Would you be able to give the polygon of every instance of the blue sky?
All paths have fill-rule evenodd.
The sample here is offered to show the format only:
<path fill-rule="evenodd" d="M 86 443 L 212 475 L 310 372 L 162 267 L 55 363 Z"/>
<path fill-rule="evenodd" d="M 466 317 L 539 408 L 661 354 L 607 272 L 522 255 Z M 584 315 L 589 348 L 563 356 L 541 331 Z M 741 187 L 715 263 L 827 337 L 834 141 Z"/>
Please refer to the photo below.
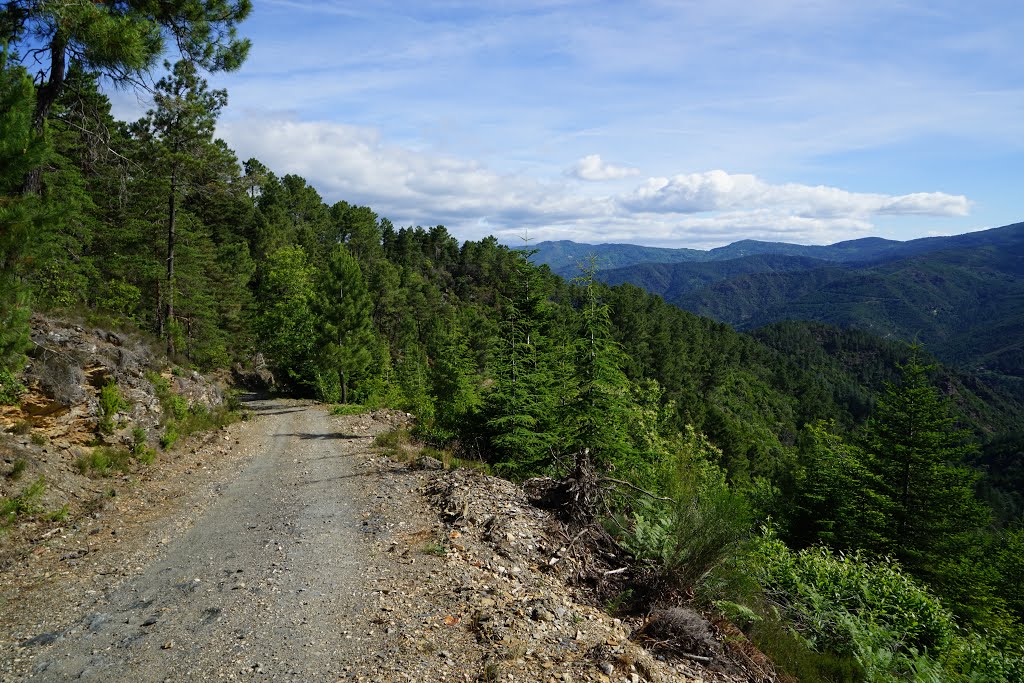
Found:
<path fill-rule="evenodd" d="M 367 204 L 399 225 L 444 223 L 461 240 L 493 234 L 510 243 L 527 230 L 531 238 L 711 248 L 743 237 L 817 244 L 872 235 L 901 239 L 962 232 L 1024 220 L 1021 183 L 1024 166 L 1024 7 L 1018 0 L 963 2 L 900 0 L 758 0 L 591 2 L 560 0 L 410 2 L 322 0 L 260 0 L 241 31 L 253 39 L 252 55 L 240 72 L 212 79 L 229 90 L 230 103 L 218 131 L 243 159 L 256 156 L 280 174 L 297 173 L 307 178 L 327 200 Z"/>

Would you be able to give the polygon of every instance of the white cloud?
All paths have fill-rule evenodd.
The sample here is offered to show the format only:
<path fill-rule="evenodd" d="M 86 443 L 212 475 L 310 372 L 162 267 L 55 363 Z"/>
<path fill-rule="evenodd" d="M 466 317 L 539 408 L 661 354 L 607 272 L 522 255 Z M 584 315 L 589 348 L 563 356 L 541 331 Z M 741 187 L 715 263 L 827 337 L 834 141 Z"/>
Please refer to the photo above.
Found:
<path fill-rule="evenodd" d="M 826 186 L 812 186 L 792 183 L 772 185 L 751 174 L 730 174 L 721 170 L 679 175 L 670 178 L 650 178 L 635 191 L 619 200 L 626 210 L 642 212 L 691 214 L 703 212 L 747 210 L 768 207 L 785 210 L 798 217 L 823 218 L 847 216 L 898 215 L 966 216 L 971 202 L 964 196 L 933 192 L 895 196 L 873 193 L 857 193 Z"/>
<path fill-rule="evenodd" d="M 544 181 L 519 173 L 498 173 L 480 162 L 387 143 L 374 128 L 267 115 L 223 122 L 218 132 L 244 159 L 254 155 L 279 174 L 292 173 L 305 177 L 330 203 L 341 199 L 367 205 L 400 225 L 445 225 L 462 239 L 476 239 L 491 233 L 509 242 L 527 230 L 534 239 L 569 239 L 586 242 L 622 241 L 677 246 L 710 247 L 745 238 L 821 244 L 872 234 L 877 216 L 964 216 L 971 206 L 965 196 L 931 192 L 897 195 L 852 192 L 834 187 L 768 183 L 751 174 L 732 174 L 719 170 L 643 180 L 635 190 L 616 196 L 593 194 L 592 186 L 558 181 Z M 615 169 L 593 154 L 576 164 L 595 172 Z"/>
<path fill-rule="evenodd" d="M 639 169 L 615 165 L 604 162 L 599 154 L 591 154 L 578 160 L 571 168 L 566 170 L 566 175 L 587 181 L 598 181 L 617 180 L 639 175 Z"/>

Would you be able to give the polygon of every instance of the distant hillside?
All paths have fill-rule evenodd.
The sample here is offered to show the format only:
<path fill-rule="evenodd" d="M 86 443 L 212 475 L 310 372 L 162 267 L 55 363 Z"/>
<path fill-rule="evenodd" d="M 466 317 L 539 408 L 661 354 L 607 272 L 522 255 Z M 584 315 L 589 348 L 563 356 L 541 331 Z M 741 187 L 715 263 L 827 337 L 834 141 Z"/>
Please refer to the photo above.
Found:
<path fill-rule="evenodd" d="M 538 265 L 548 265 L 553 272 L 564 277 L 571 278 L 579 274 L 580 268 L 591 256 L 596 257 L 599 269 L 603 271 L 647 262 L 674 263 L 707 260 L 707 252 L 693 249 L 675 249 L 648 247 L 628 244 L 604 244 L 594 245 L 563 240 L 542 242 L 532 247 L 538 251 L 531 261 Z"/>
<path fill-rule="evenodd" d="M 597 257 L 599 267 L 603 270 L 610 270 L 646 263 L 676 263 L 717 262 L 758 255 L 782 255 L 842 263 L 878 262 L 905 258 L 937 251 L 985 246 L 999 247 L 1016 245 L 1024 228 L 1024 222 L 1012 225 L 953 236 L 921 238 L 904 242 L 871 237 L 845 241 L 829 245 L 803 245 L 752 240 L 745 240 L 709 250 L 656 248 L 627 244 L 600 244 L 596 245 L 566 241 L 541 242 L 533 247 L 537 252 L 533 259 L 535 263 L 548 265 L 556 274 L 571 277 L 578 273 L 578 265 L 592 255 Z"/>
<path fill-rule="evenodd" d="M 760 254 L 721 261 L 680 263 L 645 263 L 604 271 L 598 274 L 601 280 L 613 285 L 628 283 L 641 287 L 670 301 L 674 300 L 686 293 L 741 276 L 768 273 L 800 272 L 835 266 L 828 261 L 801 256 L 793 256 L 777 254 Z"/>
<path fill-rule="evenodd" d="M 1017 385 L 1013 392 L 1020 395 L 1024 384 L 1024 243 L 1016 249 L 981 247 L 939 252 L 855 269 L 832 266 L 797 272 L 762 272 L 721 280 L 700 289 L 683 291 L 670 300 L 681 308 L 729 323 L 744 330 L 783 320 L 810 320 L 857 327 L 888 338 L 922 341 L 938 358 L 984 377 Z"/>

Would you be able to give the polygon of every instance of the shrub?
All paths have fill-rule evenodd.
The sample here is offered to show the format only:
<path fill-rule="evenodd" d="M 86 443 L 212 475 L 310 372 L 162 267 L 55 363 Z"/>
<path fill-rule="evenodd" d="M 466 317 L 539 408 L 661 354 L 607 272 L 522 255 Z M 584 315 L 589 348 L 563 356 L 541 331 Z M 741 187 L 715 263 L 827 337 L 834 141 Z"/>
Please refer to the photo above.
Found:
<path fill-rule="evenodd" d="M 159 441 L 161 448 L 168 451 L 177 441 L 179 437 L 179 434 L 174 424 L 171 424 L 166 427 L 163 436 L 162 434 Z"/>
<path fill-rule="evenodd" d="M 34 515 L 42 512 L 39 500 L 45 490 L 45 478 L 41 476 L 18 495 L 8 498 L 0 498 L 0 526 L 7 526 L 13 523 L 18 517 Z"/>
<path fill-rule="evenodd" d="M 124 473 L 129 472 L 132 457 L 130 451 L 103 446 L 98 446 L 88 455 L 82 456 L 76 460 L 76 467 L 81 475 L 96 477 L 109 477 L 115 470 Z"/>
<path fill-rule="evenodd" d="M 846 657 L 854 659 L 863 669 L 866 680 L 873 683 L 895 683 L 899 681 L 970 681 L 974 683 L 1024 680 L 1024 659 L 1019 648 L 1001 646 L 988 635 L 959 629 L 950 613 L 935 596 L 902 571 L 897 563 L 887 560 L 872 560 L 859 553 L 845 555 L 817 546 L 793 553 L 779 540 L 771 528 L 765 528 L 749 559 L 750 569 L 763 586 L 765 598 L 790 625 L 788 633 L 821 654 L 833 653 L 833 665 L 841 665 Z M 756 624 L 752 630 L 764 629 L 763 624 Z M 785 641 L 775 633 L 774 641 Z"/>
<path fill-rule="evenodd" d="M 21 395 L 25 392 L 25 387 L 21 384 L 10 370 L 4 367 L 0 367 L 0 405 L 18 405 Z"/>
<path fill-rule="evenodd" d="M 132 432 L 133 441 L 131 451 L 133 457 L 139 462 L 143 464 L 150 464 L 154 461 L 156 454 L 154 450 L 147 445 L 147 435 L 145 430 L 137 426 Z"/>
<path fill-rule="evenodd" d="M 736 546 L 751 524 L 749 508 L 742 496 L 729 490 L 724 473 L 713 461 L 721 455 L 702 435 L 689 427 L 686 435 L 662 474 L 664 491 L 669 492 L 670 501 L 645 501 L 638 503 L 628 532 L 622 542 L 635 558 L 647 564 L 654 572 L 660 584 L 678 590 L 688 589 L 701 582 Z"/>
<path fill-rule="evenodd" d="M 99 423 L 99 428 L 102 433 L 109 434 L 113 432 L 114 428 L 113 420 L 117 413 L 127 408 L 128 404 L 123 397 L 115 381 L 111 379 L 101 387 L 99 399 L 99 410 L 100 414 Z"/>
<path fill-rule="evenodd" d="M 176 394 L 170 394 L 167 398 L 165 402 L 168 412 L 175 420 L 183 420 L 189 413 L 189 406 L 187 400 L 183 397 Z"/>

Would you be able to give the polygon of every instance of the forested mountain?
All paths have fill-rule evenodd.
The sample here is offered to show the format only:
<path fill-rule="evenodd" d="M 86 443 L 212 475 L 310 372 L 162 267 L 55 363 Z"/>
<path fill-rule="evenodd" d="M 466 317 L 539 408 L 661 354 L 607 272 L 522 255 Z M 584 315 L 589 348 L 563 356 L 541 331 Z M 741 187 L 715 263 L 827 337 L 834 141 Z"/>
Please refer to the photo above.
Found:
<path fill-rule="evenodd" d="M 798 272 L 827 267 L 835 267 L 830 262 L 807 257 L 778 254 L 761 254 L 718 261 L 705 261 L 682 263 L 644 263 L 599 272 L 601 280 L 612 285 L 627 283 L 633 284 L 673 302 L 688 293 L 724 281 L 728 281 L 741 276 L 768 273 Z"/>
<path fill-rule="evenodd" d="M 0 63 L 0 287 L 0 400 L 18 402 L 30 308 L 151 333 L 180 366 L 210 371 L 265 360 L 275 378 L 275 391 L 370 407 L 393 406 L 417 415 L 416 436 L 455 457 L 517 480 L 543 473 L 567 483 L 566 523 L 605 539 L 644 567 L 620 598 L 654 592 L 673 598 L 703 594 L 709 609 L 739 609 L 748 624 L 791 619 L 758 642 L 804 653 L 818 680 L 903 680 L 925 673 L 937 680 L 1009 681 L 1023 672 L 1024 610 L 1016 583 L 1023 552 L 1013 426 L 1022 424 L 1022 409 L 979 379 L 937 367 L 922 349 L 827 325 L 779 324 L 748 334 L 679 308 L 638 287 L 598 283 L 593 262 L 571 283 L 493 238 L 461 243 L 443 227 L 396 226 L 370 208 L 341 201 L 329 204 L 299 175 L 279 176 L 254 158 L 241 162 L 213 130 L 228 93 L 209 89 L 194 61 L 183 58 L 157 83 L 153 107 L 138 122 L 117 122 L 89 64 L 71 62 L 41 127 L 33 125 L 37 90 L 21 67 Z M 998 329 L 981 325 L 1006 302 L 982 297 L 996 282 L 1010 286 L 1020 265 L 1012 249 L 979 248 L 856 269 L 825 267 L 803 254 L 749 256 L 718 271 L 693 269 L 676 281 L 722 288 L 757 277 L 776 278 L 777 298 L 740 286 L 744 312 L 782 300 L 793 278 L 808 276 L 840 306 L 848 288 L 874 282 L 881 301 L 909 279 L 926 295 L 948 296 L 951 314 L 965 315 L 973 295 L 974 324 L 996 339 Z M 832 619 L 802 622 L 825 608 L 848 609 L 850 602 L 824 583 L 826 575 L 848 579 L 865 603 Z M 912 305 L 884 319 L 915 325 Z M 746 576 L 747 593 L 715 593 L 738 585 L 737 570 Z M 842 253 L 893 248 L 873 241 Z M 868 558 L 895 557 L 899 566 Z M 730 252 L 759 250 L 752 242 Z"/>
<path fill-rule="evenodd" d="M 669 300 L 684 308 L 747 329 L 782 320 L 814 320 L 864 329 L 887 338 L 921 342 L 941 360 L 1001 384 L 1019 395 L 1024 377 L 1024 233 L 1016 245 L 978 247 L 938 252 L 861 268 L 817 268 L 799 272 L 763 272 L 724 279 L 700 289 L 680 292 Z"/>
<path fill-rule="evenodd" d="M 626 244 L 587 244 L 568 241 L 542 242 L 536 245 L 538 263 L 547 265 L 558 274 L 571 276 L 589 256 L 596 256 L 598 265 L 603 272 L 643 264 L 670 264 L 716 262 L 761 255 L 791 256 L 830 262 L 860 264 L 893 260 L 945 250 L 980 247 L 1011 248 L 1020 243 L 1020 234 L 1024 229 L 1024 222 L 1012 225 L 955 236 L 920 238 L 903 242 L 873 237 L 844 241 L 829 245 L 803 245 L 752 240 L 744 240 L 709 250 L 657 248 Z M 620 281 L 626 281 L 624 276 L 619 276 Z"/>

